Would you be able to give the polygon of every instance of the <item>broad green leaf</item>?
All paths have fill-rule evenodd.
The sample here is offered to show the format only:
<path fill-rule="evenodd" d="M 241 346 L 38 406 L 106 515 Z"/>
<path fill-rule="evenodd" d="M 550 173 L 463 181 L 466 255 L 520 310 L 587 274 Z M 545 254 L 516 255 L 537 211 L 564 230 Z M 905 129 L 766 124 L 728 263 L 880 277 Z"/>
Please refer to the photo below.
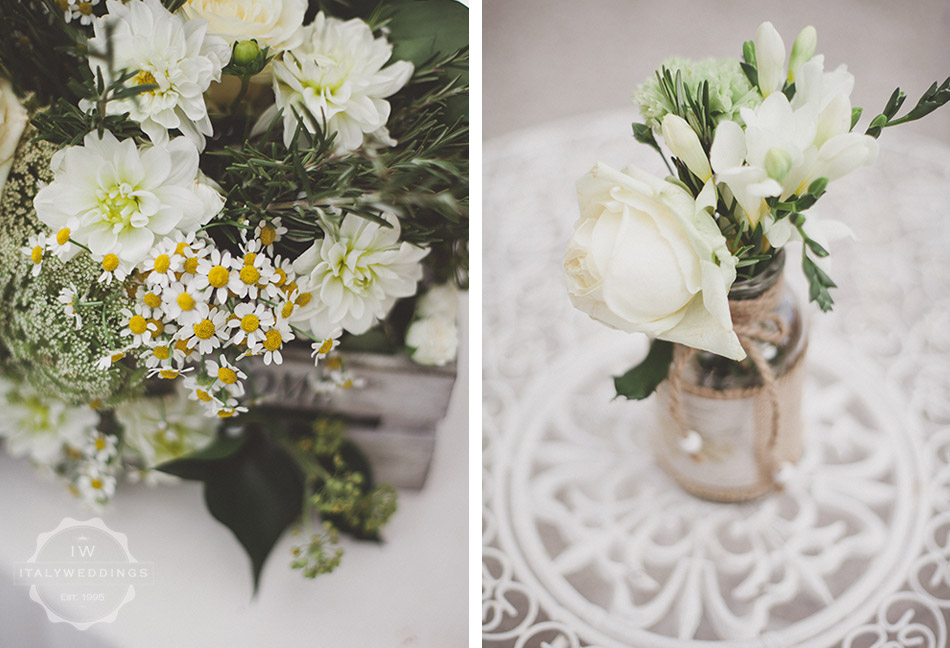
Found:
<path fill-rule="evenodd" d="M 654 340 L 646 357 L 641 363 L 631 369 L 621 376 L 614 377 L 615 388 L 618 396 L 622 396 L 628 399 L 641 400 L 652 394 L 660 383 L 667 377 L 672 360 L 673 352 L 673 344 L 667 341 L 659 340 Z"/>

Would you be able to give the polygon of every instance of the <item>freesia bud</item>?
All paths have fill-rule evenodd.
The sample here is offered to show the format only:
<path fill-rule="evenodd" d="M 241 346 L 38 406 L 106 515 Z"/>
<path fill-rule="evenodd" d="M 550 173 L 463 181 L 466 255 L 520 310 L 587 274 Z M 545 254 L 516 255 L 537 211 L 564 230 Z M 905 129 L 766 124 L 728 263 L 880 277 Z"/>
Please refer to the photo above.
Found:
<path fill-rule="evenodd" d="M 759 26 L 754 37 L 758 76 L 758 83 L 761 92 L 764 98 L 779 89 L 782 82 L 785 59 L 785 48 L 781 37 L 770 21 L 766 21 Z"/>
<path fill-rule="evenodd" d="M 765 168 L 768 176 L 780 183 L 784 181 L 792 166 L 792 158 L 788 151 L 777 147 L 773 147 L 767 153 L 765 157 Z"/>
<path fill-rule="evenodd" d="M 790 56 L 788 71 L 788 83 L 794 82 L 796 73 L 801 65 L 809 60 L 813 57 L 817 44 L 817 31 L 814 26 L 808 25 L 799 34 L 794 42 Z"/>
<path fill-rule="evenodd" d="M 704 183 L 712 177 L 709 161 L 697 135 L 683 118 L 673 114 L 667 114 L 663 119 L 661 126 L 663 136 L 672 153 L 683 162 L 692 173 Z"/>

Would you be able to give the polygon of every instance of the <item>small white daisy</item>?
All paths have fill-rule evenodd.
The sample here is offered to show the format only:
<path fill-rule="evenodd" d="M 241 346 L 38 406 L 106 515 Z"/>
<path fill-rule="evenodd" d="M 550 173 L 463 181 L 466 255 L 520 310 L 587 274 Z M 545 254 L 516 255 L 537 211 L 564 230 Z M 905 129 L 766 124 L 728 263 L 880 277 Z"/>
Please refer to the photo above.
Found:
<path fill-rule="evenodd" d="M 38 235 L 33 235 L 29 237 L 27 246 L 21 248 L 22 252 L 29 258 L 32 264 L 31 275 L 35 277 L 40 273 L 45 255 L 47 242 L 44 236 Z"/>
<path fill-rule="evenodd" d="M 182 327 L 177 335 L 178 339 L 184 339 L 189 348 L 196 348 L 201 355 L 208 355 L 227 341 L 228 334 L 227 323 L 228 313 L 223 309 L 215 307 L 211 308 L 205 303 L 200 303 L 195 308 L 195 317 L 192 324 Z"/>
<path fill-rule="evenodd" d="M 237 272 L 232 266 L 233 259 L 229 251 L 222 251 L 216 248 L 211 250 L 210 254 L 198 261 L 196 276 L 192 284 L 194 291 L 206 293 L 205 298 L 210 301 L 212 295 L 216 300 L 218 304 L 223 304 L 227 301 L 229 293 L 228 286 Z"/>
<path fill-rule="evenodd" d="M 101 470 L 99 466 L 87 465 L 77 479 L 75 485 L 79 495 L 86 504 L 95 507 L 106 504 L 115 495 L 116 477 Z"/>
<path fill-rule="evenodd" d="M 229 283 L 228 288 L 239 297 L 244 298 L 256 299 L 260 289 L 271 283 L 275 273 L 269 259 L 266 255 L 248 250 L 242 258 L 232 260 L 232 267 L 236 272 Z M 253 249 L 255 241 L 250 241 L 248 246 Z"/>
<path fill-rule="evenodd" d="M 110 253 L 104 256 L 100 261 L 103 272 L 98 278 L 99 282 L 108 285 L 115 279 L 121 282 L 127 278 L 133 268 L 130 263 L 120 260 L 118 256 Z"/>
<path fill-rule="evenodd" d="M 311 346 L 312 350 L 311 356 L 314 360 L 314 366 L 318 365 L 319 361 L 324 358 L 338 346 L 340 342 L 339 338 L 342 334 L 342 329 L 338 328 L 329 335 L 325 340 L 313 342 Z"/>
<path fill-rule="evenodd" d="M 161 298 L 162 302 L 161 308 L 167 321 L 173 320 L 182 326 L 189 326 L 200 318 L 196 309 L 201 305 L 207 305 L 204 295 L 194 290 L 190 282 L 175 281 L 162 290 Z"/>
<path fill-rule="evenodd" d="M 124 358 L 128 348 L 121 349 L 118 349 L 111 351 L 106 355 L 99 359 L 95 364 L 96 368 L 104 371 L 109 369 L 115 363 Z"/>
<path fill-rule="evenodd" d="M 215 413 L 219 418 L 230 418 L 237 414 L 247 412 L 249 408 L 238 405 L 238 401 L 234 398 L 230 398 L 218 407 Z"/>
<path fill-rule="evenodd" d="M 176 281 L 178 276 L 183 270 L 184 257 L 175 254 L 176 242 L 170 238 L 165 238 L 152 248 L 144 260 L 138 266 L 139 271 L 145 275 L 146 284 L 150 286 L 167 286 Z"/>
<path fill-rule="evenodd" d="M 289 323 L 278 321 L 275 326 L 265 333 L 265 337 L 262 344 L 263 348 L 263 360 L 265 365 L 270 365 L 272 362 L 278 365 L 282 364 L 282 355 L 280 350 L 285 343 L 293 340 L 295 336 L 291 328 Z"/>
<path fill-rule="evenodd" d="M 82 452 L 87 456 L 92 458 L 102 464 L 106 463 L 117 454 L 117 440 L 115 436 L 106 434 L 96 431 L 90 438 L 87 444 L 82 448 Z"/>
<path fill-rule="evenodd" d="M 165 368 L 172 368 L 173 359 L 172 355 L 171 345 L 168 340 L 163 340 L 152 345 L 142 353 L 140 357 L 145 360 L 145 364 L 148 369 L 152 369 L 156 367 Z"/>
<path fill-rule="evenodd" d="M 281 218 L 279 217 L 267 223 L 263 222 L 257 224 L 254 233 L 254 237 L 268 252 L 273 253 L 273 244 L 281 240 L 288 231 L 288 229 L 282 225 Z"/>
<path fill-rule="evenodd" d="M 281 299 L 287 295 L 287 288 L 290 287 L 290 292 L 293 292 L 295 288 L 296 275 L 293 270 L 293 262 L 279 255 L 272 260 L 273 275 L 271 280 L 267 285 L 263 287 L 264 294 L 271 300 L 277 300 Z"/>
<path fill-rule="evenodd" d="M 242 370 L 232 363 L 223 354 L 219 356 L 219 363 L 209 359 L 205 363 L 205 370 L 208 375 L 214 377 L 222 384 L 224 389 L 232 396 L 242 396 L 245 390 L 242 381 L 247 379 L 247 375 Z"/>
<path fill-rule="evenodd" d="M 134 304 L 135 312 L 131 311 L 127 307 L 119 311 L 123 318 L 124 325 L 120 335 L 124 337 L 131 337 L 129 347 L 133 348 L 141 346 L 147 343 L 158 330 L 158 325 L 154 322 L 149 322 L 151 314 L 149 308 L 141 304 Z"/>
<path fill-rule="evenodd" d="M 62 262 L 65 263 L 69 261 L 81 251 L 81 248 L 70 241 L 71 230 L 70 226 L 66 226 L 49 235 L 46 242 L 47 249 Z M 73 226 L 79 221 L 75 219 L 71 219 L 66 222 Z"/>
<path fill-rule="evenodd" d="M 186 367 L 178 369 L 160 366 L 153 367 L 155 368 L 150 369 L 147 375 L 148 378 L 158 377 L 167 380 L 173 380 L 193 370 L 193 367 Z"/>
<path fill-rule="evenodd" d="M 77 290 L 74 284 L 71 283 L 67 286 L 62 288 L 57 298 L 60 303 L 64 304 L 64 308 L 66 315 L 75 319 L 75 329 L 78 330 L 82 327 L 82 318 L 76 310 L 76 305 L 83 299 L 77 296 Z"/>
<path fill-rule="evenodd" d="M 247 347 L 256 353 L 265 336 L 264 328 L 273 326 L 275 322 L 274 316 L 270 309 L 264 304 L 251 302 L 246 302 L 238 305 L 233 312 L 235 316 L 228 321 L 229 328 L 237 329 L 231 341 L 232 344 L 246 343 Z"/>

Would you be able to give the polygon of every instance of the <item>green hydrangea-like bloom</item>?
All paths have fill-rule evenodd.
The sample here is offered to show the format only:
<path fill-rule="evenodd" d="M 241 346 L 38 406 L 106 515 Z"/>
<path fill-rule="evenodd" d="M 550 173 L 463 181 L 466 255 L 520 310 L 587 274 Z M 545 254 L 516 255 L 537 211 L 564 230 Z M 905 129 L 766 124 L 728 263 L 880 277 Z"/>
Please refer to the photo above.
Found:
<path fill-rule="evenodd" d="M 57 147 L 45 142 L 32 142 L 35 131 L 31 126 L 24 133 L 0 201 L 0 369 L 5 373 L 24 379 L 42 394 L 59 398 L 74 405 L 98 401 L 107 406 L 141 394 L 144 373 L 123 367 L 102 370 L 94 364 L 120 345 L 121 308 L 132 308 L 133 301 L 121 284 L 103 285 L 97 281 L 102 269 L 82 252 L 65 265 L 49 252 L 44 257 L 42 269 L 38 276 L 31 276 L 32 264 L 21 249 L 31 235 L 47 233 L 44 225 L 37 220 L 32 201 L 41 183 L 51 183 L 50 160 Z M 73 284 L 81 295 L 88 290 L 86 301 L 106 300 L 106 306 L 82 306 L 78 308 L 83 324 L 79 330 L 57 299 L 62 289 Z"/>
<path fill-rule="evenodd" d="M 743 107 L 753 108 L 762 102 L 761 94 L 750 83 L 742 70 L 738 60 L 730 58 L 722 59 L 711 58 L 695 61 L 679 57 L 673 57 L 664 61 L 661 67 L 666 67 L 675 78 L 677 71 L 681 72 L 684 85 L 695 98 L 699 97 L 698 88 L 703 81 L 709 81 L 709 106 L 715 123 L 725 120 L 735 121 L 742 125 L 739 110 Z M 646 124 L 654 129 L 659 129 L 662 118 L 672 110 L 673 106 L 668 103 L 654 75 L 638 86 L 633 97 L 633 102 L 639 106 Z"/>

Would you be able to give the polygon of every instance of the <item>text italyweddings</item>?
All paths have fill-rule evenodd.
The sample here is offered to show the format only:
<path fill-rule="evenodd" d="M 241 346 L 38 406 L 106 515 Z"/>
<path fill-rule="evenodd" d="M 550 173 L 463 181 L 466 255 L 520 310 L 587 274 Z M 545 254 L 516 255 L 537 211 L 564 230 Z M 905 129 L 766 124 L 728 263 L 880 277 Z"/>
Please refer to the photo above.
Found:
<path fill-rule="evenodd" d="M 126 563 L 96 563 L 80 566 L 73 564 L 45 564 L 39 565 L 27 563 L 16 566 L 16 583 L 39 584 L 90 582 L 108 582 L 113 583 L 142 582 L 151 580 L 154 574 L 152 566 L 146 563 L 137 563 L 133 565 Z"/>

